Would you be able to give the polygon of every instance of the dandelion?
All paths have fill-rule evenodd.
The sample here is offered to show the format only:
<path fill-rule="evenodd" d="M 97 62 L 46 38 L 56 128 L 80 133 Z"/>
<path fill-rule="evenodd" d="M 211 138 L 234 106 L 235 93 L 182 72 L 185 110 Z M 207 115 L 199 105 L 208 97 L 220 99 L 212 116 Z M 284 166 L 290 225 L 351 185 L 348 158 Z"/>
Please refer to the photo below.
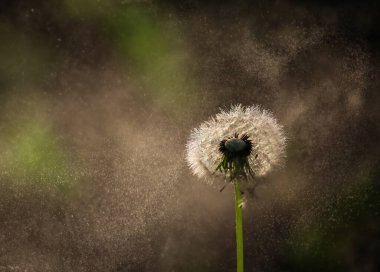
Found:
<path fill-rule="evenodd" d="M 243 272 L 243 241 L 242 218 L 242 208 L 244 204 L 240 187 L 241 181 L 245 181 L 250 182 L 255 180 L 255 177 L 261 177 L 266 175 L 282 165 L 285 157 L 285 137 L 282 128 L 270 112 L 262 109 L 258 106 L 244 107 L 240 105 L 235 105 L 228 111 L 223 111 L 200 125 L 200 127 L 193 130 L 187 145 L 187 161 L 193 173 L 200 178 L 204 179 L 209 183 L 213 184 L 216 178 L 210 178 L 211 175 L 224 176 L 227 182 L 233 183 L 235 192 L 236 228 L 237 252 L 237 272 Z"/>

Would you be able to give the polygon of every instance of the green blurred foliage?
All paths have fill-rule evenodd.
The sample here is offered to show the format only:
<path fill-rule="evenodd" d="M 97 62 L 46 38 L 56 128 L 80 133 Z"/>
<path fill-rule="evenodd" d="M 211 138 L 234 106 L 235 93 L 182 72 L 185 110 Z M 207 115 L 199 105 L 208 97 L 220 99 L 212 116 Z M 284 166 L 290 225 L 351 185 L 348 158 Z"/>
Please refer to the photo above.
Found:
<path fill-rule="evenodd" d="M 294 226 L 292 234 L 289 241 L 290 248 L 288 257 L 292 267 L 291 271 L 363 271 L 363 267 L 367 266 L 376 265 L 371 263 L 380 252 L 380 248 L 378 244 L 377 227 L 380 223 L 380 195 L 374 179 L 373 168 L 363 161 L 357 168 L 352 170 L 352 180 L 355 182 L 349 182 L 340 194 L 331 196 L 330 201 L 320 204 L 318 208 L 319 212 L 315 210 L 311 210 L 305 214 Z M 364 244 L 364 248 L 372 248 L 372 251 L 359 252 L 360 244 Z M 371 241 L 374 245 L 370 246 Z"/>
<path fill-rule="evenodd" d="M 49 58 L 49 49 L 38 38 L 22 33 L 15 28 L 6 24 L 0 24 L 0 36 L 2 41 L 0 44 L 0 57 L 1 61 L 0 70 L 0 84 L 4 87 L 20 88 L 26 86 L 30 87 L 31 85 L 41 83 L 48 73 L 51 66 Z"/>
<path fill-rule="evenodd" d="M 185 36 L 176 18 L 152 5 L 122 3 L 118 1 L 67 0 L 58 3 L 50 13 L 43 15 L 47 6 L 40 4 L 23 10 L 23 17 L 15 19 L 16 24 L 11 21 L 0 20 L 0 35 L 2 39 L 0 46 L 0 88 L 0 105 L 4 114 L 19 112 L 1 121 L 0 142 L 3 152 L 0 157 L 2 173 L 13 176 L 15 180 L 27 180 L 31 182 L 51 184 L 68 184 L 72 167 L 69 156 L 59 142 L 50 121 L 41 109 L 40 113 L 34 114 L 45 103 L 50 107 L 51 101 L 33 100 L 34 113 L 30 115 L 30 110 L 19 105 L 4 108 L 15 96 L 27 102 L 28 96 L 39 95 L 46 92 L 55 93 L 67 91 L 61 89 L 62 85 L 66 86 L 71 71 L 81 74 L 81 64 L 86 60 L 88 51 L 99 50 L 104 46 L 107 63 L 99 61 L 99 65 L 116 67 L 116 72 L 128 78 L 128 84 L 134 86 L 133 94 L 143 105 L 170 113 L 179 118 L 183 112 L 190 108 L 191 102 L 197 98 L 192 91 L 196 85 L 190 74 L 189 63 L 190 53 L 185 44 Z M 109 41 L 100 46 L 95 42 L 98 36 Z M 80 84 L 74 80 L 68 89 Z M 82 49 L 82 41 L 89 46 Z M 53 94 L 49 99 L 56 99 Z M 74 26 L 78 29 L 67 29 Z M 87 36 L 81 37 L 82 32 Z"/>
<path fill-rule="evenodd" d="M 73 17 L 82 20 L 96 20 L 103 17 L 104 18 L 107 16 L 111 16 L 112 12 L 114 12 L 114 2 L 102 0 L 98 1 L 90 0 L 64 0 L 63 3 L 64 11 L 68 17 Z"/>
<path fill-rule="evenodd" d="M 188 107 L 190 102 L 195 100 L 196 96 L 193 91 L 196 87 L 196 83 L 190 73 L 190 52 L 185 43 L 186 38 L 177 19 L 169 13 L 164 12 L 151 5 L 132 3 L 125 4 L 116 2 L 99 1 L 95 3 L 90 0 L 82 0 L 78 1 L 66 0 L 64 4 L 66 13 L 76 19 L 94 22 L 104 31 L 104 35 L 109 39 L 113 61 L 119 64 L 123 72 L 139 90 L 140 99 L 166 111 L 179 114 Z"/>
<path fill-rule="evenodd" d="M 142 101 L 167 112 L 178 114 L 172 116 L 178 116 L 191 106 L 191 102 L 197 99 L 195 90 L 197 85 L 191 73 L 191 53 L 186 44 L 186 38 L 178 18 L 151 5 L 135 4 L 127 4 L 116 2 L 83 0 L 77 1 L 67 0 L 62 2 L 62 8 L 55 10 L 53 16 L 57 23 L 70 22 L 74 28 L 78 25 L 80 30 L 85 32 L 91 48 L 97 48 L 96 40 L 90 40 L 100 34 L 105 42 L 105 53 L 108 62 L 118 67 L 120 73 L 135 86 L 135 95 Z M 0 57 L 2 61 L 0 68 L 0 82 L 6 89 L 20 88 L 24 86 L 49 84 L 49 74 L 58 74 L 66 61 L 75 64 L 78 59 L 68 60 L 72 53 L 64 50 L 72 50 L 77 41 L 67 40 L 70 34 L 61 33 L 57 32 L 57 38 L 52 39 L 37 32 L 35 34 L 4 23 L 0 27 L 0 35 L 3 41 L 0 45 Z M 62 42 L 58 45 L 54 42 L 58 39 Z M 56 25 L 57 30 L 64 26 Z M 65 36 L 62 41 L 61 35 Z"/>
<path fill-rule="evenodd" d="M 58 139 L 46 117 L 39 115 L 33 114 L 31 115 L 25 115 L 17 117 L 13 117 L 11 121 L 3 125 L 0 135 L 0 144 L 2 147 L 1 162 L 1 169 L 3 174 L 12 177 L 12 180 L 21 184 L 24 182 L 41 184 L 42 185 L 64 187 L 73 181 L 72 168 L 69 156 Z"/>
<path fill-rule="evenodd" d="M 194 95 L 188 95 L 195 86 L 194 81 L 190 80 L 187 61 L 189 57 L 184 44 L 184 38 L 180 28 L 172 19 L 158 16 L 153 10 L 140 7 L 129 6 L 128 8 L 118 10 L 114 16 L 110 17 L 110 25 L 114 35 L 114 40 L 117 53 L 134 79 L 136 79 L 142 84 L 143 88 L 142 92 L 148 94 L 148 98 L 158 106 L 162 108 L 170 108 L 179 111 L 188 105 L 190 99 L 195 99 Z"/>

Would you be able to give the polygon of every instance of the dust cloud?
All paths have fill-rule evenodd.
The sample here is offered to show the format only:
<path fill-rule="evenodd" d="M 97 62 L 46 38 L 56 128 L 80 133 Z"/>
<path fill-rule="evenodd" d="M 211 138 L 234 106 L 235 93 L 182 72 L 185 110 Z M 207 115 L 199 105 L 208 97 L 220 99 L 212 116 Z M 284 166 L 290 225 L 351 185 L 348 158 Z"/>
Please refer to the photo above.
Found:
<path fill-rule="evenodd" d="M 356 244 L 364 245 L 379 233 L 363 237 L 367 226 L 380 223 L 366 219 L 372 217 L 371 208 L 379 204 L 370 195 L 379 192 L 374 181 L 379 174 L 378 122 L 376 69 L 378 58 L 370 41 L 351 37 L 359 30 L 347 29 L 346 16 L 353 16 L 348 7 L 282 2 L 244 2 L 240 5 L 191 2 L 117 1 L 113 4 L 87 9 L 70 1 L 63 1 L 66 14 L 39 0 L 33 5 L 25 1 L 17 1 L 1 11 L 1 26 L 19 47 L 12 54 L 25 51 L 24 63 L 13 64 L 16 69 L 6 73 L 1 69 L 0 166 L 0 271 L 232 271 L 235 265 L 233 192 L 229 185 L 222 193 L 192 176 L 184 159 L 185 145 L 191 129 L 223 108 L 238 103 L 245 105 L 258 104 L 271 110 L 284 126 L 288 140 L 287 163 L 283 170 L 265 179 L 253 194 L 246 192 L 247 204 L 244 213 L 246 271 L 294 271 L 320 263 L 309 256 L 321 256 L 320 260 L 330 260 L 322 254 L 343 260 L 337 271 L 376 271 L 376 252 L 357 253 Z M 334 252 L 322 247 L 335 243 L 330 237 L 344 225 L 353 226 L 344 229 L 353 238 Z M 41 61 L 33 73 L 24 67 L 29 63 L 33 69 L 34 58 Z M 116 13 L 111 5 L 120 6 L 127 14 Z M 0 54 L 7 65 L 14 60 Z M 368 21 L 356 27 L 368 29 Z M 358 262 L 346 259 L 351 253 Z M 21 35 L 8 34 L 17 30 Z M 51 49 L 43 51 L 42 44 Z M 86 6 L 89 1 L 78 1 Z"/>

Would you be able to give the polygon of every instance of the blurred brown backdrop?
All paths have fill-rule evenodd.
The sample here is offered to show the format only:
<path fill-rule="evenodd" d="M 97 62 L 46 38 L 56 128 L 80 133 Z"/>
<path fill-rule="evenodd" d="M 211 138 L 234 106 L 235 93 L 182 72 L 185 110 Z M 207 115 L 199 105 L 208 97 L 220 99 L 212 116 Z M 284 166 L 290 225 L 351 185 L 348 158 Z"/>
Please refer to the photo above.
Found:
<path fill-rule="evenodd" d="M 375 1 L 145 1 L 60 0 L 44 1 L 2 0 L 0 7 L 0 271 L 233 271 L 235 266 L 233 194 L 230 187 L 221 193 L 192 176 L 184 160 L 185 144 L 191 129 L 218 111 L 236 103 L 245 105 L 258 104 L 273 111 L 285 128 L 288 137 L 287 164 L 283 171 L 268 177 L 249 200 L 244 212 L 246 271 L 379 271 L 380 246 L 379 129 L 379 4 Z"/>

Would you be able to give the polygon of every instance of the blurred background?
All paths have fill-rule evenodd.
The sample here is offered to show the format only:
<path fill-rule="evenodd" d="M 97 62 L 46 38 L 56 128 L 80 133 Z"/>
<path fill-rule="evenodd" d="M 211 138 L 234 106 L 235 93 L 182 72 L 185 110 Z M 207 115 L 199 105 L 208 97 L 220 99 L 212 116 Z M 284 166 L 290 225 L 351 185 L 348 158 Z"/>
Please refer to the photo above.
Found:
<path fill-rule="evenodd" d="M 185 0 L 181 1 L 117 0 L 1 0 L 0 8 L 0 271 L 235 271 L 235 243 L 233 190 L 229 186 L 222 192 L 193 177 L 184 159 L 186 141 L 192 129 L 221 109 L 237 103 L 245 105 L 259 104 L 272 111 L 284 126 L 288 138 L 287 163 L 283 170 L 268 177 L 248 199 L 244 217 L 246 271 L 380 271 L 380 202 L 379 19 L 379 1 L 211 1 Z"/>

